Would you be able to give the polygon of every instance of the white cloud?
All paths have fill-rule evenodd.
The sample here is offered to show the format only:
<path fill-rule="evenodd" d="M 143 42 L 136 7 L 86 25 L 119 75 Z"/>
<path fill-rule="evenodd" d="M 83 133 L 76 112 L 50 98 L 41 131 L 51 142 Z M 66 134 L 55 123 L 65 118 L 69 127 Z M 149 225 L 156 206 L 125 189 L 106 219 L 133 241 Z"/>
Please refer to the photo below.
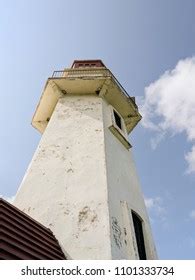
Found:
<path fill-rule="evenodd" d="M 160 78 L 145 88 L 145 96 L 141 103 L 140 110 L 143 117 L 142 125 L 147 128 L 157 133 L 156 136 L 151 139 L 151 146 L 155 149 L 162 139 L 169 135 L 173 136 L 179 133 L 185 133 L 186 137 L 186 140 L 192 142 L 192 149 L 186 154 L 185 158 L 188 164 L 188 168 L 187 172 L 190 173 L 195 172 L 195 57 L 193 57 L 179 61 L 174 69 L 170 71 L 166 71 Z"/>
<path fill-rule="evenodd" d="M 190 173 L 195 172 L 195 145 L 193 145 L 191 151 L 186 154 L 185 157 L 186 160 L 188 164 L 188 168 L 187 173 Z"/>
<path fill-rule="evenodd" d="M 10 197 L 6 197 L 0 194 L 0 198 L 2 198 L 8 202 L 12 204 L 15 198 L 15 196 Z"/>
<path fill-rule="evenodd" d="M 158 197 L 153 197 L 155 198 L 145 198 L 145 202 L 146 206 L 149 211 L 150 217 L 152 221 L 156 218 L 155 217 L 161 220 L 161 221 L 165 221 L 166 219 L 166 210 L 164 206 L 163 207 L 163 202 L 162 198 Z"/>
<path fill-rule="evenodd" d="M 192 210 L 189 215 L 191 219 L 194 219 L 195 221 L 195 210 Z"/>
<path fill-rule="evenodd" d="M 149 209 L 153 208 L 160 203 L 158 202 L 161 202 L 161 198 L 160 197 L 157 197 L 153 198 L 145 198 L 145 203 L 147 208 Z"/>
<path fill-rule="evenodd" d="M 145 203 L 147 208 L 150 209 L 153 207 L 154 203 L 154 199 L 150 198 L 145 198 Z"/>

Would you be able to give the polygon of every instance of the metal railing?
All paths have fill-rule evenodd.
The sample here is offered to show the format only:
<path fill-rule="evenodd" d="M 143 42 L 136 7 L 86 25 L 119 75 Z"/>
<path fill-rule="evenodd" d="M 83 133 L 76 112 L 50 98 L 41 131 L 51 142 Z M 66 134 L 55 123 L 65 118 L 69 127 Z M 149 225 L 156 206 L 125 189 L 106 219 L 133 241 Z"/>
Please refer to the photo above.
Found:
<path fill-rule="evenodd" d="M 127 97 L 133 102 L 136 107 L 138 107 L 137 106 L 134 99 L 129 95 L 120 83 L 112 73 L 109 69 L 103 68 L 91 69 L 93 68 L 80 69 L 76 68 L 78 69 L 72 68 L 74 69 L 67 69 L 56 71 L 53 72 L 52 78 L 94 78 L 99 78 L 103 77 L 105 78 L 109 77 L 112 78 L 120 89 L 125 95 Z"/>
<path fill-rule="evenodd" d="M 62 70 L 60 71 L 54 71 L 52 77 L 53 78 L 59 78 L 63 77 L 64 71 Z"/>
<path fill-rule="evenodd" d="M 107 69 L 103 68 L 96 69 L 88 68 L 84 69 L 74 68 L 72 69 L 66 69 L 58 71 L 54 71 L 52 77 L 53 78 L 73 77 L 109 77 L 111 76 L 111 72 Z"/>

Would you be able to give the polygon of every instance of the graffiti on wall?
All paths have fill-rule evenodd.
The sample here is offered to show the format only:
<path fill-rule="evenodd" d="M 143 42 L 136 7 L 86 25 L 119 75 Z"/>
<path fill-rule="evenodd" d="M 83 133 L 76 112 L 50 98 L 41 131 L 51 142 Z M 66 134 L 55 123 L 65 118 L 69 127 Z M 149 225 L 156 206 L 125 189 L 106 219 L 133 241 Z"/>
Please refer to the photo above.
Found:
<path fill-rule="evenodd" d="M 114 239 L 116 246 L 120 249 L 122 246 L 122 232 L 117 220 L 116 217 L 112 217 L 112 230 Z"/>

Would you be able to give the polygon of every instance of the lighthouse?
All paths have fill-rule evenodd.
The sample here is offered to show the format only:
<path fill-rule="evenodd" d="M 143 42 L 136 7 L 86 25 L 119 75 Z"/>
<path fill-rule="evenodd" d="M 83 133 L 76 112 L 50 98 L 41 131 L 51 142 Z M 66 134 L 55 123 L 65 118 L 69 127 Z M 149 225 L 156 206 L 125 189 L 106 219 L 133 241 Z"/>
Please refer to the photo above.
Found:
<path fill-rule="evenodd" d="M 129 139 L 129 135 L 141 118 L 134 98 L 129 96 L 125 90 L 109 69 L 105 66 L 101 60 L 76 60 L 70 68 L 54 72 L 52 77 L 48 78 L 41 97 L 32 120 L 32 124 L 42 135 L 40 142 L 29 166 L 15 198 L 14 205 L 45 226 L 51 229 L 58 241 L 64 253 L 71 259 L 103 259 L 107 260 L 118 259 L 157 259 L 156 252 L 148 217 L 132 154 L 132 147 Z"/>

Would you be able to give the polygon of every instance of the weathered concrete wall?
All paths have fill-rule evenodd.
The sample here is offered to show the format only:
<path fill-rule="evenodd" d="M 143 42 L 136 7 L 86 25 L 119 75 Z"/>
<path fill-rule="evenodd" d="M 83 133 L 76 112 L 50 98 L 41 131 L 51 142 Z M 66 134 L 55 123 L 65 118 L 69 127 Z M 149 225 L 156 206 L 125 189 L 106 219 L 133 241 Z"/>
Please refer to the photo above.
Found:
<path fill-rule="evenodd" d="M 117 139 L 109 129 L 112 124 L 111 111 L 106 101 L 104 101 L 103 104 L 104 125 L 105 137 L 105 149 L 107 172 L 108 196 L 111 233 L 112 245 L 112 259 L 139 259 L 138 254 L 135 236 L 131 214 L 131 210 L 134 210 L 143 220 L 143 226 L 146 250 L 147 258 L 150 259 L 156 259 L 157 257 L 149 223 L 148 217 L 142 193 L 140 187 L 131 151 L 126 149 L 124 145 Z M 124 131 L 125 135 L 126 131 Z"/>
<path fill-rule="evenodd" d="M 25 176 L 17 195 L 14 204 L 52 230 L 56 236 L 64 250 L 69 254 L 72 259 L 111 259 L 111 253 L 110 234 L 107 195 L 107 185 L 106 174 L 102 109 L 102 99 L 95 96 L 77 96 L 69 97 L 67 96 L 59 100 L 51 119 L 43 135 L 39 145 Z"/>
<path fill-rule="evenodd" d="M 112 124 L 112 114 L 109 104 L 98 96 L 87 95 L 85 96 L 66 96 L 60 99 L 49 122 L 19 190 L 14 204 L 52 230 L 59 241 L 63 249 L 73 259 L 137 259 L 138 255 L 131 214 L 131 209 L 138 213 L 144 222 L 144 233 L 147 257 L 155 260 L 156 255 L 144 202 L 137 177 L 131 151 L 126 148 L 109 129 Z"/>

